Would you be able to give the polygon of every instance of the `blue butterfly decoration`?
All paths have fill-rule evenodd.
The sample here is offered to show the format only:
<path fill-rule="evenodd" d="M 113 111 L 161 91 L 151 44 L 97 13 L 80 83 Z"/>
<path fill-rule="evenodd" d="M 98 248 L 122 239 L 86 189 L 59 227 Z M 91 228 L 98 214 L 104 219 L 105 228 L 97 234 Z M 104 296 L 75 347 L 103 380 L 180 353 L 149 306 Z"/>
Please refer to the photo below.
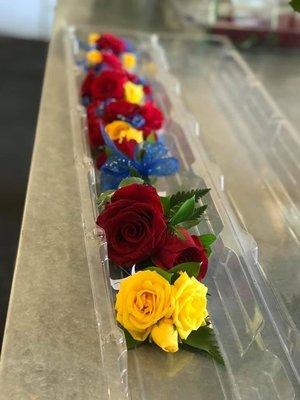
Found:
<path fill-rule="evenodd" d="M 142 147 L 136 146 L 134 158 L 131 159 L 120 151 L 109 137 L 102 126 L 101 128 L 102 134 L 105 142 L 111 153 L 107 161 L 100 167 L 101 189 L 103 191 L 117 188 L 122 180 L 132 175 L 133 171 L 139 175 L 142 178 L 148 181 L 150 177 L 160 177 L 175 174 L 179 169 L 179 161 L 174 157 L 169 157 L 168 154 L 169 150 L 160 139 L 154 143 L 146 142 L 145 141 Z"/>

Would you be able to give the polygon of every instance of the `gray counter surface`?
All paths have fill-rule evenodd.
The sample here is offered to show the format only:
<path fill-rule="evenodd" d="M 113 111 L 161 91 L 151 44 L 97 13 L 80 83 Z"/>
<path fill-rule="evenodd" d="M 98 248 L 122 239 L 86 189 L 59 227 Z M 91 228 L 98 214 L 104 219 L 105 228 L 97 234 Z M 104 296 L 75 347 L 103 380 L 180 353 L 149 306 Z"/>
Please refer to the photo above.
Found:
<path fill-rule="evenodd" d="M 72 143 L 66 84 L 66 75 L 62 37 L 62 28 L 68 23 L 96 22 L 111 27 L 129 27 L 142 30 L 168 30 L 161 7 L 164 2 L 145 1 L 121 1 L 65 0 L 58 3 L 54 29 L 49 51 L 28 189 L 7 323 L 0 367 L 0 400 L 30 400 L 76 399 L 85 400 L 101 398 L 101 373 L 97 350 L 98 340 L 88 270 L 86 266 L 81 226 L 80 205 L 72 151 Z M 278 52 L 262 60 L 263 54 L 247 56 L 248 62 L 256 66 L 272 95 L 278 93 L 278 67 L 269 73 L 261 72 L 270 69 L 266 63 L 281 62 L 282 53 Z M 281 92 L 280 103 L 295 124 L 300 123 L 299 116 L 294 105 L 288 103 L 296 81 L 300 78 L 295 76 Z M 300 68 L 300 54 L 295 54 L 293 60 L 293 73 Z"/>

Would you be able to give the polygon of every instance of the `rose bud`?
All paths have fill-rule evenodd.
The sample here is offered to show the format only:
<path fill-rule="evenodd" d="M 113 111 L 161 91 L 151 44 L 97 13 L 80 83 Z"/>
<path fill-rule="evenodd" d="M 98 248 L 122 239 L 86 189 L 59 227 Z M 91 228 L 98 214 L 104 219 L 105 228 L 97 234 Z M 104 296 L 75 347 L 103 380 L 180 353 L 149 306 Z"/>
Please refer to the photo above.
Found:
<path fill-rule="evenodd" d="M 152 261 L 158 266 L 164 269 L 170 269 L 175 266 L 182 263 L 189 262 L 197 262 L 201 263 L 201 268 L 198 277 L 199 280 L 202 280 L 206 274 L 208 265 L 208 260 L 205 249 L 200 240 L 196 235 L 191 235 L 185 228 L 180 228 L 180 232 L 184 238 L 180 238 L 174 234 L 168 234 L 164 246 L 160 248 L 158 252 L 152 257 Z"/>
<path fill-rule="evenodd" d="M 178 333 L 173 323 L 173 319 L 163 318 L 152 328 L 151 335 L 152 340 L 160 347 L 167 352 L 178 352 Z"/>

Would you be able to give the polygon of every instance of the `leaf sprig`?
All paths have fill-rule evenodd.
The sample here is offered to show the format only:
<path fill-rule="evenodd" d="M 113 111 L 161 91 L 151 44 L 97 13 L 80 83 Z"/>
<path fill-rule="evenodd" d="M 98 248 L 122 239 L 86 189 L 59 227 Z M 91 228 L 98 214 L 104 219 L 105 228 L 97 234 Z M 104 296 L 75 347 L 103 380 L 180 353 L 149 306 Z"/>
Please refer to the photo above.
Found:
<path fill-rule="evenodd" d="M 160 197 L 161 201 L 164 211 L 165 216 L 169 219 L 169 226 L 172 231 L 176 234 L 178 234 L 178 227 L 180 227 L 188 229 L 199 224 L 201 218 L 207 207 L 207 205 L 202 205 L 198 206 L 197 202 L 209 192 L 210 188 L 206 188 L 202 189 L 195 189 L 188 191 L 180 191 L 168 197 Z"/>
<path fill-rule="evenodd" d="M 197 352 L 202 352 L 207 353 L 220 364 L 224 365 L 224 360 L 220 351 L 218 345 L 214 332 L 211 325 L 201 326 L 198 330 L 191 332 L 187 339 L 182 341 L 181 347 L 188 350 L 193 350 Z"/>

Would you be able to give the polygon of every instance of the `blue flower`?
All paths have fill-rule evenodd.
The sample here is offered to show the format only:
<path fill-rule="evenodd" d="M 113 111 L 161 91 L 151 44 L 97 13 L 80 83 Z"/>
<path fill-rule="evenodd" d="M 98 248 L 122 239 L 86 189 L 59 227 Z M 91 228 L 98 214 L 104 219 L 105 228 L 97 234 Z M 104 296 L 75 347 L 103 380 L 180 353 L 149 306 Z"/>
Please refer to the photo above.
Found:
<path fill-rule="evenodd" d="M 129 158 L 118 149 L 102 128 L 102 134 L 106 144 L 112 154 L 100 169 L 101 179 L 101 189 L 103 190 L 116 189 L 121 181 L 125 178 L 131 176 L 133 171 L 138 173 L 143 178 L 147 180 L 151 177 L 155 177 L 166 176 L 174 174 L 179 171 L 179 161 L 174 157 L 168 156 L 169 149 L 160 141 L 153 143 L 145 142 L 141 148 L 137 144 L 134 159 Z"/>
<path fill-rule="evenodd" d="M 143 127 L 145 124 L 145 119 L 141 114 L 137 113 L 132 117 L 131 121 L 129 121 L 134 127 L 138 129 Z"/>

